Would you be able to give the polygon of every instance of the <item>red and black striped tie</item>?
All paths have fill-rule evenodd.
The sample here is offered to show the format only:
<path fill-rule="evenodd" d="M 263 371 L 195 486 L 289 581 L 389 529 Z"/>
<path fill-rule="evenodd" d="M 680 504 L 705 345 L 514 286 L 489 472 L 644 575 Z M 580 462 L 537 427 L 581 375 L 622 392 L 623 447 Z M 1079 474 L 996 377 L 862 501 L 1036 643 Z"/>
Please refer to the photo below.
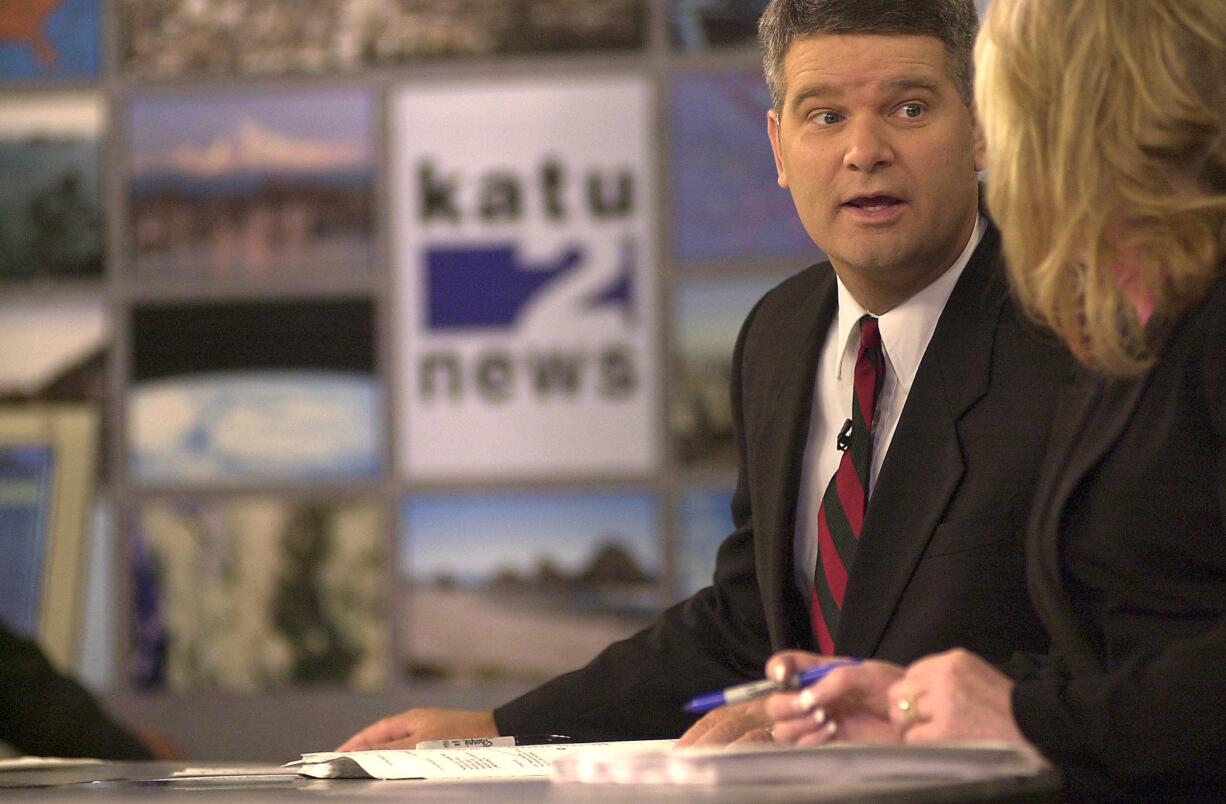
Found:
<path fill-rule="evenodd" d="M 859 320 L 860 340 L 854 372 L 854 385 L 849 440 L 846 425 L 839 439 L 839 447 L 843 452 L 839 465 L 822 498 L 818 513 L 818 558 L 814 576 L 814 591 L 811 601 L 811 613 L 814 632 L 822 655 L 832 655 L 850 567 L 859 540 L 866 509 L 873 449 L 872 426 L 878 395 L 884 379 L 885 362 L 876 318 L 866 314 Z"/>

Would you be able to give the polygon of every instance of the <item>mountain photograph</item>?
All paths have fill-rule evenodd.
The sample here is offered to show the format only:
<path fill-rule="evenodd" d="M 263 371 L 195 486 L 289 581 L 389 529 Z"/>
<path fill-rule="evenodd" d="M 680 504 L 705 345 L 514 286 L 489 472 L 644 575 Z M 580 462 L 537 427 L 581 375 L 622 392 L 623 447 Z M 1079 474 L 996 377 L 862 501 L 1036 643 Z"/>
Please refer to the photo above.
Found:
<path fill-rule="evenodd" d="M 365 93 L 322 91 L 290 94 L 137 99 L 130 108 L 128 207 L 130 237 L 136 272 L 142 275 L 208 277 L 369 272 L 372 259 L 373 181 L 371 100 Z"/>

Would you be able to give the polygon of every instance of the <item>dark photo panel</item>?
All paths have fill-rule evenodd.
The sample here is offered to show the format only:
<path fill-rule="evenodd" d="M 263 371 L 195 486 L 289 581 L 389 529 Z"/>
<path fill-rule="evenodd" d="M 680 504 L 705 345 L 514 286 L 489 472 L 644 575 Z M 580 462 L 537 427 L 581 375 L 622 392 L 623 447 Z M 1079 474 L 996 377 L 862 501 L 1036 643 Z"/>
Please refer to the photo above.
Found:
<path fill-rule="evenodd" d="M 674 45 L 680 49 L 693 51 L 726 46 L 750 46 L 756 42 L 757 22 L 768 0 L 669 0 L 671 37 Z"/>
<path fill-rule="evenodd" d="M 197 482 L 275 479 L 312 481 L 370 478 L 378 474 L 383 440 L 382 407 L 374 372 L 372 305 L 365 301 L 149 305 L 132 312 L 132 384 L 127 402 L 129 456 L 134 477 L 147 482 Z"/>

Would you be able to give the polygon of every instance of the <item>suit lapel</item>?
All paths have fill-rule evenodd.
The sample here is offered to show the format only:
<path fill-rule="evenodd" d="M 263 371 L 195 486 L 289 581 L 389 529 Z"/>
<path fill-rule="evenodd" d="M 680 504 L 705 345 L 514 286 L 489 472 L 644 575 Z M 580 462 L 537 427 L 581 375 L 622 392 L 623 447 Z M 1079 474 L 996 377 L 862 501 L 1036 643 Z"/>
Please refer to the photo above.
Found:
<path fill-rule="evenodd" d="M 1132 418 L 1146 384 L 1143 380 L 1106 382 L 1090 377 L 1062 398 L 1056 427 L 1036 492 L 1036 503 L 1030 524 L 1027 551 L 1028 582 L 1032 600 L 1059 653 L 1074 673 L 1100 672 L 1102 667 L 1100 659 L 1064 592 L 1060 555 L 1061 522 L 1066 508 L 1078 487 L 1120 437 Z"/>
<path fill-rule="evenodd" d="M 835 650 L 846 655 L 872 656 L 915 568 L 965 471 L 957 428 L 958 419 L 988 391 L 990 366 L 996 326 L 1007 293 L 996 266 L 999 236 L 990 228 L 949 298 L 919 368 L 872 495 L 850 575 Z"/>
<path fill-rule="evenodd" d="M 1143 379 L 1128 381 L 1113 381 L 1102 383 L 1086 396 L 1087 403 L 1077 418 L 1079 430 L 1069 434 L 1069 444 L 1061 451 L 1063 467 L 1053 467 L 1059 473 L 1058 482 L 1054 482 L 1052 504 L 1062 510 L 1076 487 L 1119 439 L 1133 416 L 1147 382 Z"/>
<path fill-rule="evenodd" d="M 758 534 L 758 559 L 766 570 L 759 575 L 767 623 L 783 625 L 775 646 L 814 648 L 807 601 L 801 598 L 794 581 L 794 546 L 797 510 L 804 458 L 813 404 L 817 365 L 827 332 L 837 310 L 837 290 L 833 272 L 828 270 L 802 308 L 810 321 L 803 329 L 808 333 L 791 351 L 792 359 L 780 362 L 775 403 L 760 430 L 765 447 L 760 454 L 776 458 L 758 467 L 766 480 L 760 485 L 771 497 L 771 505 L 755 513 L 755 529 Z"/>

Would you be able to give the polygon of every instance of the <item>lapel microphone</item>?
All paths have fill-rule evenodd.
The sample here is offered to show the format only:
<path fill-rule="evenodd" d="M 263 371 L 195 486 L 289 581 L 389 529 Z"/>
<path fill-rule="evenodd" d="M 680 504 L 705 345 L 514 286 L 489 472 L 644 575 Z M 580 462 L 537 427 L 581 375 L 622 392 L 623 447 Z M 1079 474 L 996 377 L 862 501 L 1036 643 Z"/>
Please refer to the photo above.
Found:
<path fill-rule="evenodd" d="M 838 451 L 843 452 L 847 451 L 851 444 L 851 438 L 853 426 L 852 419 L 848 418 L 845 422 L 836 439 L 836 447 Z"/>

